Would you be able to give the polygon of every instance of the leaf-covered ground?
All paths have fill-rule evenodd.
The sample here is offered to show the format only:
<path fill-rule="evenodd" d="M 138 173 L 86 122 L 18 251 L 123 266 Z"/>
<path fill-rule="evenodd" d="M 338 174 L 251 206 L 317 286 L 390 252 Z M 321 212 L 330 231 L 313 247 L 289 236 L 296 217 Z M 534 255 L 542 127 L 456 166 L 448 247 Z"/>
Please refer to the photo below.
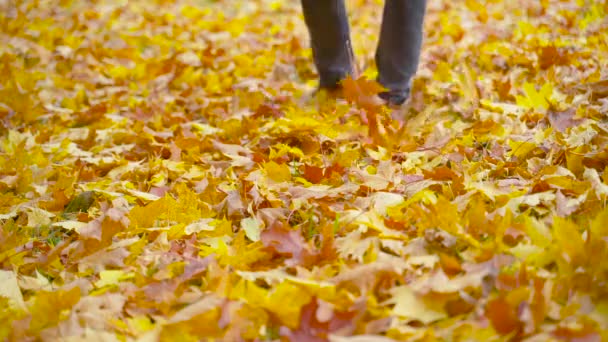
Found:
<path fill-rule="evenodd" d="M 371 87 L 362 79 L 349 83 L 347 100 L 309 97 L 317 82 L 298 1 L 0 0 L 0 340 L 168 340 L 411 341 L 595 341 L 608 340 L 608 33 L 608 6 L 602 1 L 449 1 L 429 0 L 426 22 L 425 43 L 405 126 L 389 119 L 388 109 L 370 107 L 357 93 Z M 374 79 L 373 59 L 382 1 L 349 1 L 355 53 L 363 76 Z"/>

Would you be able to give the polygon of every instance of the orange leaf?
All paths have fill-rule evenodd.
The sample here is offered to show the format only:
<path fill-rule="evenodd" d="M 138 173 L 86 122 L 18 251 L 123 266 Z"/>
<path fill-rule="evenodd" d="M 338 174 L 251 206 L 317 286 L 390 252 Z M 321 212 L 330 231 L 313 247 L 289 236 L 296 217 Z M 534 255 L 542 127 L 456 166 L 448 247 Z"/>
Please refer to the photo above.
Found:
<path fill-rule="evenodd" d="M 513 308 L 503 296 L 490 301 L 486 306 L 485 311 L 486 317 L 491 321 L 492 325 L 497 332 L 504 335 L 519 331 L 522 329 L 522 324 L 519 320 L 515 308 Z"/>
<path fill-rule="evenodd" d="M 318 183 L 323 179 L 324 175 L 324 169 L 320 167 L 309 165 L 305 164 L 307 165 L 304 165 L 304 178 L 313 183 Z"/>
<path fill-rule="evenodd" d="M 364 75 L 355 80 L 350 76 L 342 81 L 343 93 L 346 100 L 350 103 L 354 103 L 362 108 L 370 110 L 376 110 L 383 104 L 375 96 L 380 92 L 386 90 L 380 84 L 374 81 L 367 80 Z"/>
<path fill-rule="evenodd" d="M 459 178 L 457 174 L 451 169 L 446 166 L 439 166 L 430 171 L 422 170 L 425 177 L 429 179 L 442 181 L 447 180 L 453 180 Z"/>
<path fill-rule="evenodd" d="M 462 271 L 462 267 L 459 260 L 455 257 L 451 255 L 444 253 L 440 253 L 439 255 L 440 259 L 440 263 L 444 271 L 449 275 L 454 275 Z"/>

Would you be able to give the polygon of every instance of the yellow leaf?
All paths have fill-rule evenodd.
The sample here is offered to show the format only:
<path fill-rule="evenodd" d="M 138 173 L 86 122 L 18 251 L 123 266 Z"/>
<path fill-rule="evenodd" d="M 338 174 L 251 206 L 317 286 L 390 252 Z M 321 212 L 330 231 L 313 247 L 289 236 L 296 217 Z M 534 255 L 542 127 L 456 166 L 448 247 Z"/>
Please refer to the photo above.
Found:
<path fill-rule="evenodd" d="M 214 231 L 215 227 L 210 224 L 213 220 L 214 219 L 207 218 L 199 220 L 198 220 L 192 223 L 191 223 L 184 228 L 184 231 L 186 235 L 195 234 L 202 231 Z"/>
<path fill-rule="evenodd" d="M 304 154 L 301 149 L 284 144 L 278 144 L 272 147 L 270 151 L 269 158 L 272 160 L 283 156 L 289 154 L 302 158 L 304 157 Z"/>
<path fill-rule="evenodd" d="M 44 226 L 51 223 L 51 218 L 55 216 L 55 215 L 49 212 L 39 208 L 30 208 L 27 212 L 28 222 L 27 226 L 32 227 Z"/>
<path fill-rule="evenodd" d="M 199 67 L 201 66 L 201 62 L 200 58 L 195 52 L 191 51 L 187 51 L 180 54 L 176 57 L 177 60 L 184 64 L 194 67 Z"/>
<path fill-rule="evenodd" d="M 526 215 L 524 218 L 524 224 L 526 231 L 526 233 L 530 238 L 533 244 L 543 248 L 549 246 L 551 243 L 551 233 L 549 229 L 545 225 L 543 222 L 535 218 Z"/>
<path fill-rule="evenodd" d="M 184 322 L 191 320 L 192 318 L 218 307 L 222 304 L 222 300 L 212 294 L 211 294 L 198 301 L 197 302 L 185 307 L 176 313 L 169 321 L 169 323 L 173 323 Z"/>
<path fill-rule="evenodd" d="M 206 256 L 215 253 L 219 259 L 220 263 L 225 262 L 229 256 L 230 250 L 227 244 L 226 240 L 230 239 L 226 236 L 222 237 L 213 237 L 202 239 L 203 245 L 199 247 L 201 256 Z"/>
<path fill-rule="evenodd" d="M 536 90 L 534 84 L 530 83 L 523 84 L 524 96 L 516 96 L 516 100 L 518 105 L 528 109 L 533 109 L 539 112 L 544 113 L 549 107 L 549 101 L 553 93 L 553 87 L 551 83 L 548 82 L 543 85 L 539 91 Z"/>
<path fill-rule="evenodd" d="M 584 179 L 591 183 L 591 187 L 595 192 L 597 197 L 601 199 L 601 198 L 608 199 L 608 185 L 604 184 L 600 178 L 598 173 L 595 169 L 591 168 L 585 168 L 583 175 Z"/>
<path fill-rule="evenodd" d="M 128 318 L 127 321 L 129 322 L 129 326 L 137 332 L 141 333 L 146 332 L 151 330 L 155 327 L 154 323 L 151 322 L 150 318 L 144 315 L 145 316 L 137 316 L 132 318 Z"/>
<path fill-rule="evenodd" d="M 446 62 L 442 61 L 438 63 L 438 64 L 433 77 L 437 80 L 441 82 L 447 82 L 452 81 L 452 69 L 450 65 Z"/>
<path fill-rule="evenodd" d="M 221 129 L 212 126 L 204 123 L 192 122 L 192 128 L 194 128 L 200 135 L 204 136 L 216 134 L 222 131 Z"/>
<path fill-rule="evenodd" d="M 608 236 L 608 207 L 607 207 L 595 217 L 591 224 L 591 228 L 590 230 L 593 235 L 598 238 L 604 238 Z"/>
<path fill-rule="evenodd" d="M 565 153 L 566 161 L 567 168 L 573 173 L 577 175 L 583 173 L 584 169 L 583 161 L 584 157 L 582 153 L 584 149 L 584 146 L 580 146 L 571 151 L 567 150 Z"/>
<path fill-rule="evenodd" d="M 275 288 L 267 299 L 265 307 L 270 311 L 276 314 L 283 324 L 290 328 L 297 328 L 300 320 L 300 312 L 302 307 L 310 302 L 311 298 L 310 294 L 299 286 L 286 282 L 281 283 Z"/>
<path fill-rule="evenodd" d="M 578 229 L 578 226 L 573 222 L 567 219 L 562 218 L 558 216 L 554 216 L 553 221 L 553 232 L 554 238 L 557 244 L 558 250 L 562 252 L 562 256 L 570 263 L 574 263 L 581 262 L 581 257 L 583 257 L 585 253 L 585 244 L 581 234 Z"/>
<path fill-rule="evenodd" d="M 404 195 L 387 192 L 377 192 L 372 194 L 373 204 L 375 210 L 378 214 L 382 215 L 386 215 L 389 208 L 397 206 L 405 202 Z"/>
<path fill-rule="evenodd" d="M 166 226 L 176 223 L 190 224 L 194 221 L 200 220 L 203 217 L 208 217 L 213 214 L 203 206 L 200 206 L 198 196 L 195 192 L 183 184 L 178 184 L 175 188 L 177 195 L 177 201 L 169 192 L 165 196 L 142 207 L 138 206 L 132 209 L 129 213 L 129 218 L 134 225 L 141 228 L 149 228 L 158 225 Z"/>
<path fill-rule="evenodd" d="M 150 193 L 140 191 L 133 189 L 126 189 L 126 192 L 135 197 L 142 200 L 147 201 L 154 201 L 159 199 L 160 197 Z"/>
<path fill-rule="evenodd" d="M 100 272 L 100 279 L 94 283 L 97 288 L 101 288 L 107 286 L 116 285 L 122 280 L 128 279 L 134 277 L 134 274 L 130 273 L 126 273 L 121 270 L 106 270 Z"/>
<path fill-rule="evenodd" d="M 11 271 L 0 270 L 0 297 L 4 297 L 9 299 L 9 303 L 11 307 L 23 310 L 25 309 L 25 305 L 17 279 L 15 273 Z"/>
<path fill-rule="evenodd" d="M 283 6 L 283 2 L 281 1 L 273 0 L 269 5 L 271 10 L 276 11 L 281 10 Z"/>
<path fill-rule="evenodd" d="M 241 300 L 245 301 L 251 305 L 262 306 L 268 297 L 268 290 L 265 289 L 257 285 L 253 282 L 244 280 L 240 280 L 234 285 L 233 285 L 228 294 L 228 298 L 234 300 Z"/>
<path fill-rule="evenodd" d="M 163 197 L 142 207 L 140 206 L 134 207 L 129 213 L 129 218 L 131 223 L 137 226 L 142 228 L 146 228 L 153 227 L 157 219 L 160 215 L 176 205 L 176 200 L 168 194 Z"/>
<path fill-rule="evenodd" d="M 538 146 L 535 143 L 527 141 L 518 141 L 510 140 L 509 139 L 508 144 L 511 149 L 510 153 L 509 151 L 509 156 L 514 156 L 520 159 L 525 157 Z"/>
<path fill-rule="evenodd" d="M 81 229 L 83 229 L 86 225 L 87 227 L 87 223 L 78 221 L 60 221 L 62 222 L 57 222 L 52 224 L 51 226 L 55 227 L 59 227 L 63 228 L 67 230 L 72 230 L 77 232 L 80 233 Z"/>
<path fill-rule="evenodd" d="M 30 330 L 36 332 L 50 325 L 56 324 L 60 321 L 62 311 L 70 309 L 80 300 L 80 288 L 76 286 L 68 290 L 59 290 L 51 292 L 47 291 L 41 291 L 37 292 L 33 302 L 29 309 L 31 313 L 32 317 L 30 324 Z"/>
<path fill-rule="evenodd" d="M 400 286 L 394 288 L 391 290 L 392 298 L 387 302 L 395 304 L 393 311 L 394 314 L 411 320 L 417 320 L 425 324 L 433 322 L 447 317 L 447 314 L 443 308 L 444 303 L 440 301 L 434 301 L 413 291 L 409 286 Z"/>
<path fill-rule="evenodd" d="M 252 241 L 259 241 L 260 239 L 260 225 L 256 218 L 245 218 L 241 220 L 241 227 L 245 232 L 246 236 Z"/>
<path fill-rule="evenodd" d="M 288 165 L 284 164 L 278 164 L 273 161 L 271 161 L 264 164 L 264 169 L 268 177 L 269 178 L 276 182 L 283 182 L 291 180 L 291 173 Z"/>

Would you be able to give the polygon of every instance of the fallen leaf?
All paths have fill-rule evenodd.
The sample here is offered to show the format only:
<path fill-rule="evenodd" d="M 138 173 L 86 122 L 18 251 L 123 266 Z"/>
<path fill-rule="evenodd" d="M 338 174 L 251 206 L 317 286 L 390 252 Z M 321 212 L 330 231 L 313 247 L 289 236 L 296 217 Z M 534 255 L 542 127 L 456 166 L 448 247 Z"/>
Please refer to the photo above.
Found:
<path fill-rule="evenodd" d="M 4 297 L 9 299 L 9 304 L 13 307 L 20 310 L 25 310 L 26 306 L 19 286 L 14 272 L 8 271 L 0 270 L 0 296 Z"/>
<path fill-rule="evenodd" d="M 395 315 L 401 316 L 410 320 L 416 320 L 426 324 L 446 318 L 447 314 L 443 308 L 444 303 L 440 302 L 435 302 L 431 297 L 422 295 L 415 292 L 407 286 L 400 286 L 391 289 L 392 298 L 387 302 L 395 305 L 392 311 Z"/>
<path fill-rule="evenodd" d="M 246 236 L 252 241 L 259 241 L 260 239 L 260 225 L 256 218 L 246 218 L 242 220 L 241 221 L 241 227 L 245 232 Z"/>

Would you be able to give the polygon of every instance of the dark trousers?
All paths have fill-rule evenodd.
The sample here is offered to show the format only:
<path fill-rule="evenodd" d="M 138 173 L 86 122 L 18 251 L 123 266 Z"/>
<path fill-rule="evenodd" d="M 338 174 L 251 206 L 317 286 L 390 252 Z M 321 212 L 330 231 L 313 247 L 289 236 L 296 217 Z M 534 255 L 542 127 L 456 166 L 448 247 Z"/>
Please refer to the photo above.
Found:
<path fill-rule="evenodd" d="M 382 23 L 375 59 L 379 74 L 377 81 L 392 93 L 409 96 L 411 79 L 415 73 L 418 65 L 423 36 L 423 22 L 426 5 L 426 0 L 385 0 Z M 305 19 L 310 35 L 315 65 L 320 76 L 320 87 L 335 87 L 341 79 L 353 74 L 353 60 L 349 25 L 344 0 L 301 0 Z"/>

